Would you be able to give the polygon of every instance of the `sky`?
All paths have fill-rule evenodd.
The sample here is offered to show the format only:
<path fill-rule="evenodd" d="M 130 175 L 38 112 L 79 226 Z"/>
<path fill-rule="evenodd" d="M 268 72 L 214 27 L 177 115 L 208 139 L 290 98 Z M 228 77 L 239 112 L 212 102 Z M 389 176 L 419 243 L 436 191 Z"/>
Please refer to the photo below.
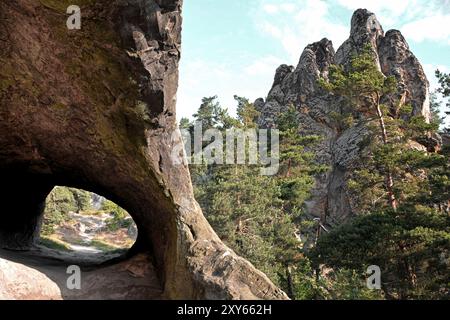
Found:
<path fill-rule="evenodd" d="M 232 96 L 237 95 L 247 97 L 252 101 L 260 97 L 265 98 L 271 88 L 276 69 L 280 64 L 297 65 L 304 48 L 309 44 L 320 40 L 325 37 L 333 41 L 335 50 L 349 37 L 351 16 L 356 9 L 365 8 L 375 13 L 385 31 L 396 28 L 402 32 L 409 44 L 412 51 L 422 64 L 428 76 L 432 89 L 438 86 L 433 72 L 438 68 L 444 72 L 450 72 L 450 0 L 274 0 L 185 0 L 183 7 L 183 37 L 177 112 L 179 118 L 192 116 L 200 106 L 202 98 L 217 95 L 222 106 L 228 108 L 231 114 L 235 114 L 236 104 Z"/>

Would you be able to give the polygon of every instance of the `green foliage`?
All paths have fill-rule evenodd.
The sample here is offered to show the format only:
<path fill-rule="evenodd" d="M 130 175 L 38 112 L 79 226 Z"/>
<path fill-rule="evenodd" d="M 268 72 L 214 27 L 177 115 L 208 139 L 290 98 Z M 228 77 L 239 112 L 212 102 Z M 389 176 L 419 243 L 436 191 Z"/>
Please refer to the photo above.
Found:
<path fill-rule="evenodd" d="M 326 299 L 339 300 L 381 300 L 385 299 L 381 291 L 368 289 L 366 281 L 366 274 L 363 272 L 358 272 L 354 270 L 341 268 L 327 272 L 323 280 L 326 290 L 323 295 Z"/>
<path fill-rule="evenodd" d="M 314 261 L 316 266 L 324 265 L 335 270 L 346 270 L 362 274 L 368 265 L 379 265 L 383 273 L 383 292 L 388 299 L 428 299 L 448 297 L 450 268 L 448 259 L 450 246 L 449 221 L 449 160 L 448 153 L 445 149 L 438 153 L 429 153 L 421 149 L 412 148 L 414 141 L 426 140 L 433 133 L 437 131 L 440 123 L 436 117 L 430 124 L 421 116 L 412 116 L 412 107 L 408 105 L 400 106 L 397 113 L 388 113 L 393 108 L 379 104 L 380 98 L 383 94 L 392 92 L 391 87 L 394 83 L 383 78 L 374 66 L 370 67 L 370 54 L 365 53 L 353 59 L 349 70 L 336 66 L 330 77 L 330 83 L 322 82 L 325 88 L 348 99 L 361 111 L 365 110 L 365 97 L 375 97 L 372 105 L 379 106 L 381 115 L 378 119 L 381 125 L 375 124 L 369 125 L 373 139 L 363 160 L 364 166 L 354 171 L 353 177 L 348 185 L 355 195 L 358 212 L 364 214 L 350 222 L 331 231 L 331 233 L 320 238 L 310 257 Z M 392 191 L 400 207 L 396 211 L 387 200 L 388 191 Z M 367 112 L 365 121 L 371 121 L 372 112 Z M 387 185 L 389 177 L 394 183 L 389 190 Z"/>
<path fill-rule="evenodd" d="M 41 231 L 43 235 L 49 235 L 53 233 L 56 226 L 61 224 L 68 219 L 67 213 L 72 212 L 77 212 L 78 210 L 77 202 L 75 200 L 74 194 L 70 188 L 64 187 L 55 187 L 52 191 L 47 198 L 45 210 L 44 215 L 44 219 Z"/>
<path fill-rule="evenodd" d="M 89 192 L 84 190 L 76 189 L 71 188 L 70 191 L 72 192 L 78 212 L 83 211 L 89 210 L 91 208 L 92 194 Z"/>
<path fill-rule="evenodd" d="M 204 194 L 197 199 L 205 209 L 206 216 L 216 231 L 231 247 L 257 265 L 271 276 L 275 276 L 272 266 L 274 259 L 274 249 L 273 242 L 279 222 L 275 218 L 280 215 L 281 203 L 276 197 L 279 193 L 279 188 L 273 180 L 267 177 L 260 176 L 258 168 L 228 167 L 218 169 L 214 174 L 214 178 L 203 186 Z"/>
<path fill-rule="evenodd" d="M 179 125 L 180 129 L 189 129 L 192 125 L 192 124 L 188 118 L 182 118 Z"/>
<path fill-rule="evenodd" d="M 42 227 L 42 235 L 50 235 L 54 233 L 54 228 L 68 220 L 68 213 L 86 211 L 91 209 L 91 194 L 90 192 L 78 189 L 58 186 L 53 189 L 46 199 L 46 205 L 44 213 L 44 219 Z"/>
<path fill-rule="evenodd" d="M 107 226 L 108 230 L 113 232 L 118 230 L 122 228 L 127 228 L 132 225 L 133 221 L 129 216 L 128 212 L 126 211 L 118 205 L 113 202 L 109 200 L 104 200 L 102 207 L 102 211 L 106 212 L 112 215 L 113 217 L 107 221 Z"/>
<path fill-rule="evenodd" d="M 42 225 L 39 244 L 49 248 L 61 251 L 71 251 L 71 245 L 88 246 L 95 247 L 100 250 L 106 252 L 115 251 L 130 247 L 133 241 L 128 235 L 122 232 L 115 232 L 120 229 L 125 228 L 129 228 L 133 223 L 133 221 L 126 211 L 117 205 L 110 201 L 105 199 L 100 210 L 93 207 L 92 202 L 93 194 L 83 190 L 65 187 L 55 187 L 47 198 L 43 224 Z M 102 229 L 98 229 L 94 241 L 87 241 L 80 231 L 82 230 L 80 225 L 101 224 L 101 219 L 95 219 L 93 216 L 99 216 L 102 218 L 106 213 L 111 214 L 111 218 L 106 221 L 106 228 Z M 70 215 L 71 212 L 79 214 L 75 216 Z M 90 219 L 90 223 L 85 221 Z M 107 232 L 111 233 L 106 235 Z"/>
<path fill-rule="evenodd" d="M 449 216 L 435 210 L 421 206 L 400 208 L 397 212 L 386 210 L 359 217 L 350 222 L 335 229 L 330 233 L 320 238 L 316 248 L 311 252 L 311 259 L 317 264 L 325 264 L 329 267 L 336 269 L 358 270 L 362 274 L 369 265 L 379 265 L 382 271 L 383 290 L 388 298 L 415 299 L 448 298 L 449 286 L 450 223 Z"/>
<path fill-rule="evenodd" d="M 437 94 L 439 93 L 437 91 L 430 93 L 430 105 L 431 119 L 431 123 L 439 127 L 440 126 L 444 124 L 444 119 L 446 118 L 441 117 L 440 111 L 441 107 L 441 106 L 440 100 L 439 102 Z"/>
<path fill-rule="evenodd" d="M 260 176 L 260 167 L 235 165 L 221 166 L 211 165 L 191 166 L 191 173 L 196 197 L 204 211 L 205 215 L 222 240 L 239 254 L 245 257 L 266 274 L 276 283 L 283 287 L 294 298 L 303 298 L 316 296 L 318 291 L 310 265 L 301 252 L 301 242 L 297 239 L 298 228 L 296 221 L 302 217 L 304 201 L 309 198 L 314 181 L 312 174 L 322 169 L 313 165 L 314 155 L 304 149 L 320 140 L 316 136 L 301 137 L 298 133 L 298 113 L 292 105 L 287 113 L 281 114 L 278 124 L 281 131 L 281 169 L 279 175 L 275 177 Z M 238 106 L 238 118 L 227 122 L 232 127 L 223 125 L 223 122 L 212 121 L 214 112 L 205 112 L 205 98 L 195 117 L 221 130 L 228 128 L 257 128 L 258 113 L 250 102 L 246 98 L 235 96 Z"/>
<path fill-rule="evenodd" d="M 280 131 L 280 170 L 277 179 L 281 189 L 281 198 L 286 202 L 285 209 L 287 205 L 290 209 L 301 208 L 310 195 L 310 192 L 315 182 L 313 175 L 327 170 L 327 167 L 319 166 L 314 163 L 314 153 L 307 151 L 307 147 L 311 147 L 322 139 L 318 136 L 303 136 L 299 134 L 299 126 L 298 113 L 294 106 L 290 105 L 287 111 L 279 115 L 276 125 Z"/>
<path fill-rule="evenodd" d="M 334 112 L 334 111 L 330 113 L 330 117 L 336 124 L 336 126 L 339 130 L 339 132 L 342 132 L 353 126 L 355 122 L 355 120 L 352 114 L 350 113 L 342 113 Z"/>
<path fill-rule="evenodd" d="M 121 249 L 111 245 L 111 244 L 105 242 L 98 239 L 95 239 L 91 241 L 90 246 L 94 247 L 104 252 L 108 252 L 112 253 L 116 252 L 120 252 L 122 251 Z"/>
<path fill-rule="evenodd" d="M 202 98 L 202 103 L 194 117 L 196 120 L 201 122 L 204 129 L 213 128 L 217 123 L 219 119 L 220 109 L 221 109 L 219 104 L 216 100 L 217 96 L 212 97 Z"/>
<path fill-rule="evenodd" d="M 388 206 L 386 199 L 386 176 L 388 172 L 395 182 L 393 191 L 398 202 L 405 204 L 412 203 L 443 206 L 448 198 L 448 155 L 442 153 L 428 153 L 421 149 L 414 148 L 412 144 L 414 140 L 419 140 L 438 128 L 435 124 L 426 123 L 422 117 L 411 117 L 409 121 L 390 119 L 388 128 L 391 135 L 397 137 L 387 144 L 381 144 L 374 141 L 368 147 L 369 151 L 363 159 L 364 167 L 355 170 L 353 176 L 348 185 L 358 199 L 357 203 L 359 212 L 369 213 L 375 210 Z"/>
<path fill-rule="evenodd" d="M 96 215 L 106 212 L 112 214 L 113 216 L 107 223 L 108 229 L 111 231 L 116 231 L 122 228 L 128 228 L 133 222 L 133 221 L 125 210 L 111 201 L 105 200 L 100 211 L 92 209 L 91 203 L 92 195 L 90 192 L 78 189 L 65 187 L 55 187 L 47 198 L 42 229 L 42 235 L 47 236 L 52 235 L 55 231 L 55 227 L 59 226 L 68 221 L 69 220 L 68 215 L 70 212 L 81 213 L 88 215 Z"/>
<path fill-rule="evenodd" d="M 234 121 L 230 115 L 228 114 L 227 110 L 222 108 L 217 100 L 217 95 L 212 97 L 206 97 L 202 99 L 202 103 L 198 110 L 193 116 L 196 122 L 201 122 L 203 130 L 207 130 L 213 128 L 220 128 L 225 129 L 229 128 L 233 125 Z"/>
<path fill-rule="evenodd" d="M 450 97 L 450 74 L 446 74 L 441 72 L 438 70 L 436 70 L 436 76 L 438 79 L 440 86 L 441 86 L 439 90 L 438 91 L 445 97 Z"/>
<path fill-rule="evenodd" d="M 414 116 L 410 117 L 407 121 L 399 122 L 400 126 L 401 124 L 405 135 L 405 137 L 413 140 L 417 140 L 422 137 L 426 136 L 429 133 L 438 131 L 440 122 L 435 121 L 427 122 L 421 114 L 420 116 Z"/>
<path fill-rule="evenodd" d="M 355 169 L 348 185 L 353 197 L 355 209 L 361 215 L 315 239 L 318 223 L 305 213 L 305 202 L 309 199 L 316 175 L 327 172 L 329 168 L 315 164 L 314 146 L 322 140 L 317 136 L 302 136 L 299 131 L 299 115 L 295 106 L 291 105 L 277 117 L 276 125 L 280 132 L 280 171 L 275 177 L 259 176 L 259 168 L 250 166 L 219 166 L 213 165 L 191 166 L 191 172 L 196 197 L 209 221 L 223 241 L 265 273 L 294 299 L 443 299 L 449 296 L 450 272 L 450 223 L 449 219 L 450 179 L 449 149 L 433 153 L 423 151 L 415 141 L 425 140 L 438 130 L 437 118 L 429 124 L 422 116 L 413 116 L 413 107 L 393 101 L 390 106 L 381 104 L 382 97 L 396 92 L 396 78 L 384 76 L 378 69 L 372 48 L 368 45 L 359 55 L 355 55 L 348 66 L 332 66 L 327 80 L 321 78 L 320 83 L 323 88 L 343 98 L 343 107 L 333 116 L 338 133 L 354 125 L 355 121 L 362 121 L 369 127 L 369 133 L 364 142 L 363 166 Z M 214 98 L 203 98 L 199 111 L 194 117 L 204 123 L 204 129 L 257 128 L 258 113 L 248 99 L 236 96 L 238 117 L 233 120 Z M 379 265 L 382 270 L 382 291 L 369 290 L 366 285 L 366 270 L 369 265 Z M 183 127 L 193 126 L 188 121 L 183 120 Z M 443 87 L 448 80 L 441 74 Z"/>
<path fill-rule="evenodd" d="M 62 242 L 55 239 L 53 239 L 47 236 L 41 236 L 39 240 L 39 245 L 41 245 L 47 248 L 48 248 L 60 251 L 67 252 L 72 251 L 69 246 L 65 243 Z"/>
<path fill-rule="evenodd" d="M 256 126 L 256 123 L 260 113 L 257 111 L 252 102 L 251 104 L 247 98 L 236 96 L 235 94 L 234 99 L 238 102 L 237 111 L 238 120 L 242 125 L 243 127 L 247 128 L 251 128 Z"/>
<path fill-rule="evenodd" d="M 450 96 L 450 74 L 446 74 L 441 72 L 438 70 L 436 70 L 436 76 L 438 79 L 440 86 L 440 88 L 436 91 L 439 93 L 445 98 L 449 98 Z M 447 99 L 447 103 L 446 106 L 450 108 L 450 99 Z M 447 133 L 450 132 L 450 127 L 449 129 L 448 127 L 444 129 Z M 445 112 L 448 117 L 450 115 L 450 111 L 446 110 L 448 111 Z"/>
<path fill-rule="evenodd" d="M 325 89 L 336 94 L 347 98 L 351 104 L 361 109 L 364 98 L 376 96 L 380 97 L 384 94 L 396 91 L 396 81 L 394 77 L 386 77 L 379 71 L 375 61 L 376 57 L 370 44 L 368 44 L 360 54 L 354 56 L 351 60 L 350 64 L 347 69 L 341 65 L 332 65 L 330 69 L 329 80 L 324 79 L 320 79 L 319 84 Z"/>

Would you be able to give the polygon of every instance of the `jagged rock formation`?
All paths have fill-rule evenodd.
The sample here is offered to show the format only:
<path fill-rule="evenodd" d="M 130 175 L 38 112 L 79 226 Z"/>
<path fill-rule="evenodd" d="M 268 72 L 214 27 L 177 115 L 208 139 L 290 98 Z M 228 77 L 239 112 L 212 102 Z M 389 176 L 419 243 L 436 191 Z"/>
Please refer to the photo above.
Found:
<path fill-rule="evenodd" d="M 283 299 L 287 296 L 272 284 L 268 278 L 225 246 L 211 229 L 194 198 L 187 166 L 173 160 L 179 157 L 177 146 L 182 145 L 176 122 L 175 111 L 181 27 L 181 0 L 122 0 L 78 1 L 82 11 L 82 30 L 68 30 L 66 8 L 73 2 L 64 0 L 5 0 L 0 2 L 0 180 L 0 247 L 23 250 L 32 246 L 38 233 L 45 197 L 56 184 L 88 190 L 107 197 L 127 210 L 133 217 L 140 233 L 133 252 L 150 250 L 164 298 L 251 299 Z"/>
<path fill-rule="evenodd" d="M 277 69 L 273 86 L 266 101 L 259 99 L 255 101 L 255 107 L 261 112 L 260 125 L 273 128 L 278 113 L 285 111 L 290 104 L 294 105 L 300 113 L 300 134 L 310 134 L 323 136 L 323 140 L 315 149 L 320 163 L 329 165 L 330 171 L 326 174 L 317 177 L 317 184 L 313 192 L 313 196 L 308 205 L 311 214 L 320 217 L 330 225 L 339 224 L 355 213 L 354 199 L 347 187 L 347 182 L 353 170 L 360 165 L 361 153 L 364 149 L 366 139 L 370 138 L 366 127 L 361 121 L 341 132 L 333 116 L 351 110 L 335 97 L 321 89 L 318 83 L 320 77 L 327 78 L 330 65 L 335 64 L 347 65 L 354 54 L 362 51 L 365 45 L 369 43 L 376 55 L 380 70 L 387 76 L 395 76 L 398 83 L 398 97 L 384 96 L 384 100 L 396 98 L 405 104 L 410 104 L 413 108 L 413 115 L 423 115 L 426 119 L 430 118 L 429 95 L 429 84 L 421 65 L 410 50 L 406 41 L 399 31 L 391 30 L 385 33 L 374 14 L 364 9 L 358 9 L 352 17 L 350 36 L 336 52 L 327 38 L 306 47 L 296 68 L 284 65 Z M 358 120 L 359 114 L 354 115 Z"/>

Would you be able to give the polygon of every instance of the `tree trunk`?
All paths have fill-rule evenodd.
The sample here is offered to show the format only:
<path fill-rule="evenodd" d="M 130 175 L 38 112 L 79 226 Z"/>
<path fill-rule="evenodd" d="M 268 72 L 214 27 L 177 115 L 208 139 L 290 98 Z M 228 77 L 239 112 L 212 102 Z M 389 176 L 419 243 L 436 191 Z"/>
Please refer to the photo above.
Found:
<path fill-rule="evenodd" d="M 417 276 L 412 265 L 409 263 L 408 259 L 404 256 L 405 254 L 405 246 L 401 243 L 399 243 L 398 246 L 400 252 L 403 257 L 402 257 L 399 265 L 399 269 L 403 274 L 402 278 L 406 278 L 410 288 L 415 288 L 417 283 Z M 400 300 L 404 300 L 408 298 L 408 288 L 404 288 L 402 287 L 400 291 Z"/>
<path fill-rule="evenodd" d="M 289 159 L 288 162 L 288 167 L 286 175 L 286 178 L 290 178 L 291 174 L 291 159 Z"/>
<path fill-rule="evenodd" d="M 293 300 L 295 300 L 294 290 L 294 286 L 293 282 L 291 266 L 287 265 L 286 268 L 287 283 L 288 291 L 288 296 Z"/>
<path fill-rule="evenodd" d="M 394 183 L 392 173 L 389 167 L 388 166 L 385 179 L 386 181 L 386 188 L 388 195 L 389 203 L 391 207 L 392 207 L 394 211 L 397 211 L 398 205 L 395 195 L 394 190 Z M 379 120 L 380 128 L 382 133 L 382 137 L 384 145 L 388 145 L 388 139 L 386 127 L 383 116 L 380 106 L 380 97 L 381 96 L 377 95 L 377 101 L 376 105 L 377 115 Z"/>

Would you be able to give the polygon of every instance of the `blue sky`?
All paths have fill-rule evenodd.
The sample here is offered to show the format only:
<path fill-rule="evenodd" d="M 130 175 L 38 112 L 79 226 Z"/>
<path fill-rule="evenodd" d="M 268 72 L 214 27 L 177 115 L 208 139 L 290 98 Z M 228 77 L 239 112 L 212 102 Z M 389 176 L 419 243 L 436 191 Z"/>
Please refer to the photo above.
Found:
<path fill-rule="evenodd" d="M 197 110 L 202 97 L 218 95 L 222 106 L 227 107 L 233 115 L 236 105 L 233 98 L 235 94 L 246 97 L 253 101 L 257 98 L 266 96 L 272 84 L 275 70 L 282 63 L 296 65 L 303 50 L 308 44 L 326 37 L 333 41 L 335 49 L 349 36 L 351 15 L 356 8 L 365 8 L 375 13 L 383 26 L 384 30 L 395 29 L 401 30 L 412 50 L 419 59 L 428 75 L 432 88 L 437 86 L 433 71 L 438 68 L 445 72 L 450 72 L 450 0 L 263 0 L 185 0 L 183 11 L 183 38 L 178 99 L 178 118 L 191 116 Z"/>

